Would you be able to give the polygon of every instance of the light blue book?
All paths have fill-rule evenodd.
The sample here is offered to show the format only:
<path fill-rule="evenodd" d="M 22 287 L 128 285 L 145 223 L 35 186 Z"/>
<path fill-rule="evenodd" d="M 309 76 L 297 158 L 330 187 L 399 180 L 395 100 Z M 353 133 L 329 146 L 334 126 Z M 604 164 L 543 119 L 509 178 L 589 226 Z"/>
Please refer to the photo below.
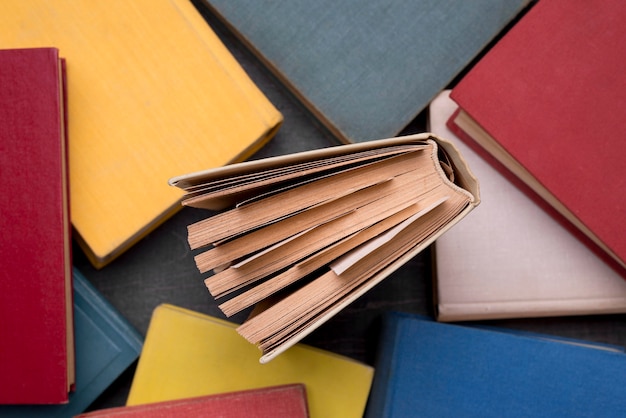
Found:
<path fill-rule="evenodd" d="M 143 343 L 143 338 L 127 321 L 88 281 L 75 267 L 73 273 L 76 370 L 76 390 L 70 394 L 69 403 L 61 405 L 38 405 L 0 406 L 0 418 L 18 417 L 72 417 L 82 412 L 118 378 L 139 356 Z"/>
<path fill-rule="evenodd" d="M 294 0 L 284 1 L 262 0 L 204 0 L 211 10 L 225 22 L 260 59 L 327 128 L 343 142 L 358 142 L 395 136 L 421 112 L 438 92 L 444 88 L 467 66 L 471 63 L 528 4 L 530 0 L 445 0 L 366 1 L 352 0 Z"/>

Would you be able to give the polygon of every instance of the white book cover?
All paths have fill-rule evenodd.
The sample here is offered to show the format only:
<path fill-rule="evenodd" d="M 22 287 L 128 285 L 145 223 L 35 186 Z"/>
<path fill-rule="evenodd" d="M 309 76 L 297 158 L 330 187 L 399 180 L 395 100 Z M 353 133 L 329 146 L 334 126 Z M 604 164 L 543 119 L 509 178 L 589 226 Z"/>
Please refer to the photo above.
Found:
<path fill-rule="evenodd" d="M 457 146 L 480 183 L 481 205 L 464 220 L 452 228 L 435 242 L 436 274 L 435 280 L 437 319 L 441 321 L 454 321 L 612 313 L 626 313 L 626 281 L 611 269 L 533 202 L 460 140 L 446 126 L 446 122 L 457 108 L 448 91 L 444 91 L 431 102 L 429 109 L 429 131 L 449 140 Z"/>

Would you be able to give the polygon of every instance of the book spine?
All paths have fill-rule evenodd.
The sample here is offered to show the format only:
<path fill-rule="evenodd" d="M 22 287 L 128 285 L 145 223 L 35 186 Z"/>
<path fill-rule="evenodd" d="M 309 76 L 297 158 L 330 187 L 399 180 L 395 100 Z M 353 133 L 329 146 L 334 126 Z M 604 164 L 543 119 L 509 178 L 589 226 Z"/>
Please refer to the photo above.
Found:
<path fill-rule="evenodd" d="M 395 383 L 391 374 L 394 369 L 395 353 L 396 346 L 399 342 L 397 338 L 398 330 L 400 323 L 399 318 L 395 315 L 386 315 L 383 319 L 378 345 L 374 378 L 364 418 L 380 418 L 389 416 L 389 405 L 387 401 L 390 392 L 394 390 Z"/>

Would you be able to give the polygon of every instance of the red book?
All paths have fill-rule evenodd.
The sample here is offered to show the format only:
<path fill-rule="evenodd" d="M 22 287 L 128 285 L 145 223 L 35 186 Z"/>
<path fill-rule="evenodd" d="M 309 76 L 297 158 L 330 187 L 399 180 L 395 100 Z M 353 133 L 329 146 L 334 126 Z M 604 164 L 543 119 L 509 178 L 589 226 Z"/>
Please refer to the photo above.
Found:
<path fill-rule="evenodd" d="M 301 384 L 292 384 L 219 394 L 147 404 L 104 409 L 81 414 L 75 418 L 133 417 L 154 418 L 185 418 L 208 417 L 233 418 L 273 418 L 277 417 L 304 418 L 309 417 L 305 386 Z"/>
<path fill-rule="evenodd" d="M 2 189 L 0 228 L 0 404 L 54 404 L 67 402 L 69 392 L 74 381 L 74 357 L 72 303 L 71 247 L 68 201 L 67 167 L 64 101 L 64 78 L 63 63 L 55 48 L 0 50 L 0 182 Z"/>
<path fill-rule="evenodd" d="M 586 244 L 620 274 L 626 277 L 626 240 L 623 236 L 626 219 L 626 177 L 620 173 L 626 154 L 626 144 L 622 134 L 626 113 L 626 8 L 620 0 L 540 0 L 468 73 L 452 91 L 451 96 L 460 108 L 448 122 L 449 127 Z"/>

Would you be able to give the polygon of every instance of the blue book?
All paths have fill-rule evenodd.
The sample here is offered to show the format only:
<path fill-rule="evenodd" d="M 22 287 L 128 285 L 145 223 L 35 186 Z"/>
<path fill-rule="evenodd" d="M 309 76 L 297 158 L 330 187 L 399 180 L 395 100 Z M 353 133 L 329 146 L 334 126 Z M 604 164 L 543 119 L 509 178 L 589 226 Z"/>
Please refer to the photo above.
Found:
<path fill-rule="evenodd" d="M 478 327 L 441 323 L 413 314 L 391 313 L 385 317 L 372 389 L 365 417 L 405 417 L 409 416 L 432 417 L 505 417 L 578 416 L 600 417 L 605 416 L 626 416 L 626 398 L 623 391 L 626 386 L 626 355 L 623 349 L 608 345 L 531 333 L 518 332 L 492 327 Z"/>
<path fill-rule="evenodd" d="M 354 0 L 294 0 L 278 2 L 269 0 L 204 0 L 205 4 L 224 22 L 301 102 L 342 142 L 358 142 L 395 136 L 421 112 L 435 95 L 444 88 L 493 41 L 506 26 L 529 4 L 529 0 L 447 0 L 366 1 Z"/>
<path fill-rule="evenodd" d="M 0 418 L 16 417 L 72 417 L 84 411 L 117 378 L 139 357 L 143 343 L 143 338 L 127 321 L 88 281 L 75 267 L 73 273 L 76 370 L 76 382 L 75 391 L 70 394 L 69 403 L 60 405 L 30 405 L 0 406 Z"/>

